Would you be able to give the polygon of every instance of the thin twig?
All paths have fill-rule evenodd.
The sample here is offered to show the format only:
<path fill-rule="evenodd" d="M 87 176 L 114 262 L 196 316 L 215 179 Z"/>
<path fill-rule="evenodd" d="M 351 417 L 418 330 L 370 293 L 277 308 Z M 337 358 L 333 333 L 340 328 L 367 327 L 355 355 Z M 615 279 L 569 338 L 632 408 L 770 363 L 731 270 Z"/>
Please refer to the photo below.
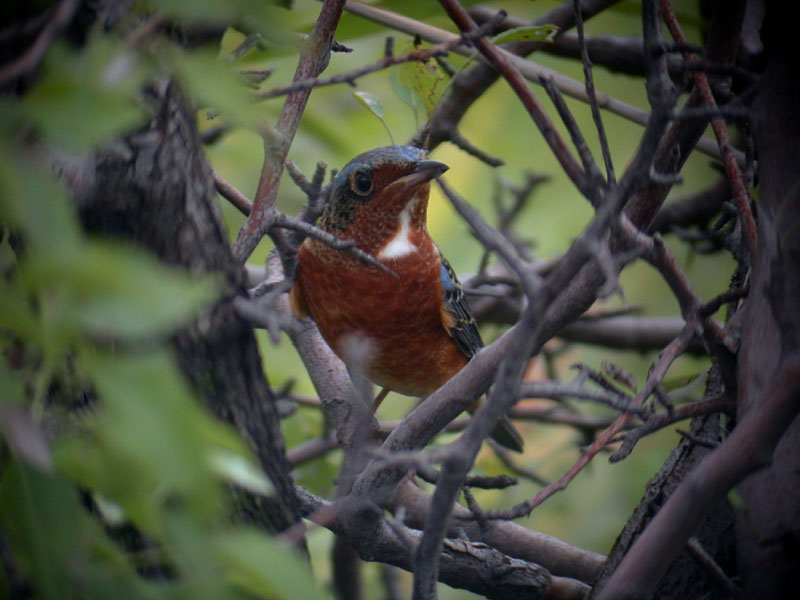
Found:
<path fill-rule="evenodd" d="M 696 537 L 691 537 L 686 544 L 686 550 L 724 591 L 726 595 L 732 598 L 737 598 L 741 597 L 741 591 L 737 585 L 726 575 L 724 571 L 715 559 L 705 550 L 700 542 Z"/>
<path fill-rule="evenodd" d="M 549 485 L 530 498 L 508 509 L 487 512 L 486 518 L 504 520 L 514 519 L 529 515 L 531 511 L 557 492 L 563 491 L 569 484 L 603 448 L 607 446 L 629 421 L 632 415 L 628 413 L 624 413 L 617 418 L 612 425 L 602 432 L 577 460 L 560 478 Z M 661 355 L 657 364 L 653 369 L 647 381 L 632 403 L 636 406 L 641 406 L 652 391 L 655 382 L 661 379 L 671 364 L 689 342 L 693 334 L 693 328 L 686 326 L 681 335 L 668 346 Z"/>
<path fill-rule="evenodd" d="M 588 147 L 587 143 L 566 103 L 551 79 L 542 77 L 540 82 L 549 96 L 569 133 L 583 165 L 585 171 L 591 183 L 584 192 L 594 207 L 598 206 L 602 200 L 602 187 L 605 187 L 605 181 L 600 172 Z"/>
<path fill-rule="evenodd" d="M 595 91 L 590 60 L 584 33 L 583 19 L 580 0 L 573 0 L 574 6 L 576 28 L 578 36 L 587 95 L 591 109 L 591 113 L 596 126 L 606 169 L 608 186 L 614 186 L 616 182 L 608 141 L 599 108 Z"/>
<path fill-rule="evenodd" d="M 255 197 L 253 210 L 238 235 L 233 247 L 233 254 L 239 262 L 244 263 L 267 230 L 271 213 L 274 212 L 279 184 L 288 152 L 298 127 L 311 91 L 303 90 L 288 95 L 285 101 L 275 128 L 275 135 L 264 136 L 265 157 Z M 316 23 L 303 47 L 293 81 L 299 81 L 319 75 L 327 65 L 334 34 L 346 0 L 325 0 Z"/>
<path fill-rule="evenodd" d="M 750 199 L 736 160 L 732 152 L 732 148 L 723 119 L 719 116 L 712 118 L 712 126 L 719 145 L 727 176 L 730 182 L 736 204 L 742 223 L 751 259 L 756 256 L 757 242 L 757 233 L 755 221 L 750 206 Z M 686 39 L 672 9 L 669 0 L 661 0 L 662 16 L 673 38 L 679 43 L 685 43 Z M 703 72 L 697 72 L 694 76 L 696 84 L 700 90 L 703 100 L 709 108 L 716 109 L 717 105 L 710 87 L 707 75 Z M 687 53 L 683 57 L 690 64 L 697 59 L 693 54 Z"/>
<path fill-rule="evenodd" d="M 395 273 L 385 265 L 371 255 L 356 247 L 354 240 L 343 240 L 311 224 L 288 216 L 275 210 L 270 216 L 269 220 L 265 223 L 268 233 L 272 234 L 274 228 L 290 229 L 319 241 L 334 249 L 345 252 L 359 259 L 362 263 L 374 266 L 395 277 Z M 253 209 L 253 205 L 248 198 L 218 174 L 214 173 L 215 186 L 220 194 L 228 200 L 245 215 L 249 215 Z"/>
<path fill-rule="evenodd" d="M 537 126 L 567 175 L 581 192 L 588 191 L 587 187 L 586 174 L 577 163 L 553 124 L 546 112 L 506 53 L 497 48 L 493 43 L 485 38 L 478 38 L 475 43 L 476 47 L 491 64 L 500 71 L 520 100 Z M 454 0 L 440 0 L 443 6 L 451 18 L 462 32 L 470 32 L 477 28 L 474 22 L 462 7 Z"/>
<path fill-rule="evenodd" d="M 14 61 L 7 64 L 0 69 L 0 89 L 10 82 L 32 71 L 37 67 L 57 36 L 71 21 L 76 11 L 81 4 L 80 0 L 63 0 L 56 9 L 51 18 L 27 51 Z"/>
<path fill-rule="evenodd" d="M 542 282 L 530 272 L 525 263 L 519 256 L 516 250 L 500 232 L 490 226 L 482 217 L 479 212 L 453 191 L 442 178 L 438 178 L 437 182 L 445 195 L 457 211 L 471 227 L 487 249 L 497 252 L 515 273 L 519 279 L 522 290 L 529 297 L 535 296 Z"/>
<path fill-rule="evenodd" d="M 550 482 L 538 473 L 527 467 L 524 467 L 516 462 L 514 458 L 511 457 L 511 453 L 501 446 L 492 440 L 490 440 L 490 445 L 500 461 L 508 468 L 519 476 L 524 478 L 538 485 L 546 486 Z"/>
<path fill-rule="evenodd" d="M 449 32 L 379 7 L 355 0 L 348 0 L 346 9 L 352 13 L 411 35 L 417 35 L 430 42 L 439 43 L 452 39 L 456 35 Z M 498 49 L 519 71 L 529 81 L 539 85 L 539 77 L 552 77 L 555 84 L 562 93 L 583 102 L 589 101 L 584 84 L 562 74 L 510 53 L 502 49 Z M 618 99 L 601 92 L 596 92 L 598 104 L 601 108 L 646 127 L 651 115 L 646 111 L 625 103 Z M 712 139 L 702 137 L 695 146 L 699 151 L 714 158 L 721 159 L 719 145 Z M 735 156 L 740 164 L 745 165 L 744 154 L 736 150 Z M 456 48 L 452 51 L 471 57 L 471 52 L 461 48 Z"/>
<path fill-rule="evenodd" d="M 637 538 L 598 595 L 598 600 L 649 597 L 674 558 L 707 515 L 725 496 L 743 478 L 769 463 L 775 450 L 788 426 L 794 421 L 800 408 L 800 357 L 795 352 L 787 358 L 772 382 L 723 443 L 705 457 L 691 470 Z"/>
<path fill-rule="evenodd" d="M 716 396 L 677 407 L 673 411 L 655 414 L 643 424 L 631 430 L 627 433 L 621 446 L 609 458 L 610 462 L 618 462 L 625 459 L 631 452 L 638 441 L 642 438 L 669 425 L 686 419 L 704 415 L 718 413 L 732 408 L 730 401 L 726 398 L 721 396 Z"/>
<path fill-rule="evenodd" d="M 401 64 L 411 62 L 425 62 L 433 58 L 445 56 L 456 47 L 464 45 L 469 46 L 478 38 L 493 31 L 506 15 L 500 11 L 495 18 L 481 25 L 479 29 L 451 39 L 426 49 L 418 49 L 403 55 L 385 54 L 383 58 L 369 65 L 325 78 L 312 77 L 294 82 L 288 85 L 260 92 L 255 95 L 256 99 L 263 100 L 277 97 L 300 91 L 343 83 L 354 85 L 356 80 L 368 74 L 389 68 Z"/>
<path fill-rule="evenodd" d="M 451 420 L 488 389 L 494 377 L 495 387 L 488 400 L 472 420 L 457 452 L 449 452 L 448 460 L 452 459 L 452 469 L 445 463 L 443 470 L 453 476 L 436 488 L 443 491 L 442 502 L 457 489 L 483 440 L 506 409 L 516 400 L 514 385 L 518 380 L 515 360 L 527 361 L 559 328 L 577 317 L 591 304 L 603 282 L 596 269 L 583 268 L 594 259 L 591 240 L 607 239 L 610 226 L 618 220 L 623 206 L 646 179 L 658 144 L 666 129 L 675 97 L 671 89 L 665 63 L 656 63 L 648 58 L 647 73 L 654 81 L 648 85 L 648 94 L 654 113 L 647 126 L 635 156 L 631 160 L 617 187 L 612 190 L 589 224 L 534 296 L 529 298 L 530 308 L 524 312 L 519 323 L 472 358 L 469 364 L 418 406 L 384 442 L 383 448 L 390 451 L 410 450 L 424 446 Z M 400 468 L 388 469 L 374 462 L 367 466 L 354 485 L 353 494 L 359 497 L 369 497 L 380 505 L 387 505 L 406 472 Z M 646 48 L 661 43 L 657 15 L 647 7 L 644 11 Z M 453 504 L 441 502 L 434 513 L 444 520 Z"/>
<path fill-rule="evenodd" d="M 214 182 L 218 193 L 228 200 L 236 208 L 244 215 L 247 216 L 252 212 L 253 204 L 248 198 L 220 175 L 214 171 Z"/>

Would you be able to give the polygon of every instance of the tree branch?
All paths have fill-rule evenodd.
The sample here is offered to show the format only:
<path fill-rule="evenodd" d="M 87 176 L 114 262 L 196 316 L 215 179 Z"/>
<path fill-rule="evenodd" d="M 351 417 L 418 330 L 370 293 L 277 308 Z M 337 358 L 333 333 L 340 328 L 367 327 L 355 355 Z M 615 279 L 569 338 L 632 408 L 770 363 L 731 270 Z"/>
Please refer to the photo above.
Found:
<path fill-rule="evenodd" d="M 271 215 L 274 210 L 280 180 L 286 159 L 310 94 L 312 90 L 302 90 L 291 94 L 287 97 L 275 128 L 275 135 L 264 135 L 264 146 L 265 156 L 254 202 L 253 210 L 241 229 L 233 246 L 234 255 L 240 263 L 244 263 L 255 248 L 268 227 Z M 327 65 L 334 33 L 343 9 L 345 0 L 325 0 L 314 28 L 304 44 L 293 80 L 298 81 L 318 76 Z"/>
<path fill-rule="evenodd" d="M 673 558 L 681 549 L 708 512 L 727 494 L 729 490 L 748 475 L 768 464 L 783 433 L 800 411 L 800 356 L 796 356 L 786 361 L 770 387 L 765 392 L 758 404 L 745 415 L 728 438 L 714 450 L 691 472 L 667 501 L 633 545 L 598 596 L 596 600 L 619 600 L 647 597 L 658 582 Z"/>

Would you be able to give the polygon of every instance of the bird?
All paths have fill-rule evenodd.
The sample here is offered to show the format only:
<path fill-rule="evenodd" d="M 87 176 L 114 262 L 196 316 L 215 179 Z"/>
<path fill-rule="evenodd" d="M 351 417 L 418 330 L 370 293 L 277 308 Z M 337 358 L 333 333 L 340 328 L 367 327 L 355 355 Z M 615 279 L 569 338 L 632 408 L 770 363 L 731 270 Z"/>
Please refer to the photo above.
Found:
<path fill-rule="evenodd" d="M 427 397 L 464 367 L 483 345 L 479 331 L 457 276 L 428 233 L 426 222 L 431 181 L 450 168 L 443 163 L 428 159 L 424 149 L 408 145 L 395 145 L 373 149 L 354 157 L 334 178 L 330 195 L 317 226 L 341 240 L 352 240 L 357 248 L 377 259 L 383 269 L 308 236 L 298 250 L 295 278 L 289 296 L 293 314 L 300 319 L 311 318 L 334 353 L 347 364 L 353 339 L 363 341 L 367 349 L 361 367 L 367 379 L 385 389 L 377 398 L 381 399 L 388 389 L 406 396 Z M 524 441 L 505 415 L 490 435 L 504 447 L 521 452 Z"/>

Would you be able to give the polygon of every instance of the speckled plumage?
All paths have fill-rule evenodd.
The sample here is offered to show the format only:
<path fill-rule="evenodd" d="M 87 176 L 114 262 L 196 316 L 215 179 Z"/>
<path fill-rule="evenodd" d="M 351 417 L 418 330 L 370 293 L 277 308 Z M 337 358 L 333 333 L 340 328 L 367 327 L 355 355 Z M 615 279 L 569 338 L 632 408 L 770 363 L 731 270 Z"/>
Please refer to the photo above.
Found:
<path fill-rule="evenodd" d="M 446 165 L 427 160 L 424 150 L 409 146 L 391 146 L 366 152 L 352 159 L 335 178 L 331 197 L 320 221 L 321 227 L 341 239 L 352 239 L 360 249 L 371 254 L 392 271 L 393 275 L 373 265 L 365 265 L 352 256 L 309 238 L 300 247 L 295 284 L 290 294 L 295 315 L 311 317 L 334 352 L 347 363 L 348 337 L 354 336 L 365 340 L 368 348 L 365 369 L 367 375 L 374 383 L 405 395 L 428 396 L 461 369 L 482 345 L 478 330 L 455 274 L 426 231 L 426 213 L 431 180 L 447 169 Z M 501 442 L 520 450 L 521 440 L 516 432 L 500 431 Z M 512 426 L 507 420 L 503 425 L 504 431 Z"/>

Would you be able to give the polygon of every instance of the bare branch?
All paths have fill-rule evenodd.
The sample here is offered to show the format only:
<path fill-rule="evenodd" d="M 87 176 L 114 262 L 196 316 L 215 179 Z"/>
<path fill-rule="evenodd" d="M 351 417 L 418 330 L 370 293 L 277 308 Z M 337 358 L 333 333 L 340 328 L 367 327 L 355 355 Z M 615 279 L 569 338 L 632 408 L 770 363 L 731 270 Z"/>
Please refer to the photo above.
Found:
<path fill-rule="evenodd" d="M 303 235 L 293 241 L 300 242 L 307 236 L 317 240 L 336 250 L 350 254 L 359 259 L 362 263 L 376 266 L 388 274 L 396 276 L 394 272 L 371 255 L 356 247 L 354 240 L 343 240 L 302 220 L 295 219 L 275 210 L 264 223 L 267 231 L 271 236 L 275 236 L 275 228 L 291 229 Z M 243 194 L 216 173 L 214 179 L 217 191 L 245 215 L 249 215 L 254 205 Z M 293 251 L 287 249 L 282 255 L 282 260 L 286 258 L 283 254 Z"/>
<path fill-rule="evenodd" d="M 289 85 L 260 92 L 254 96 L 259 100 L 263 100 L 277 97 L 300 91 L 343 83 L 355 85 L 356 80 L 368 74 L 389 68 L 396 65 L 411 62 L 425 62 L 431 59 L 444 56 L 457 47 L 463 45 L 470 45 L 478 38 L 493 32 L 499 23 L 506 15 L 501 11 L 492 19 L 482 24 L 478 30 L 453 38 L 427 49 L 418 49 L 401 56 L 388 53 L 381 59 L 369 65 L 325 78 L 311 77 L 303 80 L 295 81 Z"/>
<path fill-rule="evenodd" d="M 288 152 L 293 140 L 310 94 L 310 90 L 302 90 L 291 94 L 287 97 L 275 128 L 275 136 L 265 136 L 265 157 L 256 193 L 253 210 L 238 235 L 233 247 L 234 255 L 242 264 L 246 261 L 268 228 L 271 215 L 275 210 L 275 204 L 280 180 Z M 334 33 L 346 0 L 325 0 L 316 23 L 303 47 L 293 80 L 298 81 L 317 76 L 327 65 Z"/>
<path fill-rule="evenodd" d="M 733 191 L 736 204 L 743 227 L 748 248 L 751 257 L 756 256 L 757 240 L 757 234 L 755 222 L 750 206 L 751 202 L 740 171 L 732 152 L 730 141 L 722 118 L 716 116 L 712 121 L 712 126 L 719 145 L 728 178 Z M 661 0 L 663 18 L 673 37 L 679 43 L 685 43 L 686 39 L 678 22 L 672 10 L 669 0 Z M 713 109 L 717 106 L 705 72 L 696 72 L 695 77 L 696 84 L 706 105 Z M 693 54 L 687 53 L 684 59 L 691 64 L 695 59 Z"/>
<path fill-rule="evenodd" d="M 677 174 L 695 147 L 703 152 L 700 143 L 710 143 L 716 145 L 716 156 L 721 157 L 716 141 L 701 137 L 707 125 L 704 121 L 682 119 L 674 122 L 660 143 L 658 152 L 653 163 L 657 173 Z M 739 0 L 726 4 L 726 10 L 714 10 L 705 47 L 705 59 L 718 64 L 731 64 L 736 55 L 744 11 L 745 2 Z M 663 182 L 651 181 L 629 204 L 625 211 L 636 226 L 645 231 L 649 228 L 652 220 L 661 207 L 674 181 Z M 684 109 L 691 110 L 703 104 L 703 99 L 696 85 L 684 105 Z M 656 51 L 665 45 L 659 44 L 651 47 L 650 51 Z M 738 164 L 744 164 L 744 157 L 737 158 Z"/>
<path fill-rule="evenodd" d="M 454 34 L 379 7 L 354 0 L 348 0 L 347 10 L 360 16 L 435 43 L 439 43 L 452 39 Z M 542 66 L 501 49 L 499 50 L 528 81 L 538 84 L 540 76 L 551 77 L 558 88 L 563 94 L 588 103 L 589 100 L 583 84 L 556 71 Z M 604 93 L 596 93 L 599 107 L 646 127 L 650 119 L 648 112 L 625 103 Z M 456 115 L 448 116 L 447 122 L 443 127 L 446 134 L 438 138 L 432 138 L 432 147 L 449 138 L 456 129 L 456 123 L 466 111 L 467 107 L 495 80 L 493 76 L 490 81 L 483 81 L 461 101 L 469 102 L 467 106 L 459 106 Z M 566 7 L 566 15 L 558 9 L 552 12 L 561 12 L 558 18 L 552 18 L 548 12 L 533 24 L 566 23 L 565 27 L 572 27 L 572 7 L 571 0 L 567 0 L 563 7 Z M 713 139 L 702 138 L 694 144 L 699 151 L 717 159 L 721 158 L 719 148 Z M 599 0 L 593 3 L 593 12 L 597 12 L 619 0 Z M 736 155 L 738 163 L 744 164 L 744 155 L 740 151 Z M 469 56 L 470 52 L 455 47 L 454 51 Z"/>
<path fill-rule="evenodd" d="M 253 204 L 249 199 L 220 175 L 214 172 L 214 180 L 215 186 L 219 194 L 225 198 L 244 215 L 248 216 L 252 211 Z"/>
<path fill-rule="evenodd" d="M 717 583 L 724 591 L 728 595 L 733 598 L 740 597 L 741 591 L 737 585 L 735 585 L 720 566 L 709 553 L 705 550 L 700 542 L 696 537 L 691 537 L 686 544 L 686 549 L 689 553 Z"/>
<path fill-rule="evenodd" d="M 553 84 L 552 79 L 542 78 L 540 82 L 549 96 L 569 133 L 583 165 L 584 169 L 591 184 L 585 189 L 585 194 L 594 207 L 598 206 L 602 200 L 602 190 L 600 186 L 605 187 L 605 182 L 593 158 L 583 135 L 580 131 L 572 114 L 569 110 L 563 98 Z"/>
<path fill-rule="evenodd" d="M 574 0 L 575 21 L 581 52 L 587 96 L 588 96 L 592 114 L 597 130 L 607 174 L 607 182 L 611 186 L 615 185 L 616 179 L 607 139 L 599 109 L 591 69 L 591 62 L 589 57 L 584 33 L 582 11 L 580 0 Z"/>
<path fill-rule="evenodd" d="M 62 0 L 45 26 L 39 34 L 32 46 L 18 58 L 0 68 L 0 88 L 4 87 L 14 80 L 32 71 L 37 67 L 57 36 L 67 27 L 81 4 L 80 0 Z"/>
<path fill-rule="evenodd" d="M 520 99 L 522 103 L 537 126 L 567 175 L 580 191 L 585 193 L 589 191 L 587 187 L 586 175 L 574 159 L 563 140 L 557 132 L 552 122 L 544 109 L 525 82 L 519 70 L 514 66 L 507 53 L 503 52 L 487 39 L 479 37 L 474 44 L 484 56 L 504 77 Z M 452 0 L 442 0 L 442 5 L 462 32 L 469 32 L 476 29 L 476 25 L 469 16 L 458 3 Z"/>
<path fill-rule="evenodd" d="M 481 595 L 502 594 L 506 597 L 544 597 L 549 594 L 567 599 L 579 600 L 585 596 L 589 587 L 574 580 L 550 576 L 542 567 L 526 561 L 509 557 L 483 543 L 452 539 L 448 539 L 441 560 L 441 580 L 451 586 L 460 589 L 466 589 Z M 362 528 L 353 527 L 344 514 L 338 508 L 340 504 L 333 505 L 315 496 L 303 488 L 297 488 L 304 514 L 312 520 L 329 529 L 352 545 L 365 560 L 377 561 L 410 570 L 412 553 L 409 546 L 418 546 L 421 534 L 393 520 L 391 524 L 382 518 L 367 536 Z M 374 508 L 364 507 L 363 512 L 375 512 Z"/>
<path fill-rule="evenodd" d="M 768 463 L 783 433 L 792 422 L 800 409 L 800 357 L 795 355 L 787 358 L 772 384 L 765 392 L 757 405 L 744 415 L 728 438 L 691 471 L 637 539 L 611 577 L 597 596 L 598 600 L 638 598 L 648 596 L 675 556 L 707 514 L 732 488 L 745 477 Z"/>
<path fill-rule="evenodd" d="M 678 407 L 671 411 L 653 415 L 646 422 L 627 433 L 620 448 L 609 457 L 610 462 L 617 462 L 626 458 L 633 449 L 635 445 L 642 437 L 659 430 L 669 425 L 689 418 L 726 411 L 732 409 L 732 403 L 724 397 L 716 396 Z"/>

